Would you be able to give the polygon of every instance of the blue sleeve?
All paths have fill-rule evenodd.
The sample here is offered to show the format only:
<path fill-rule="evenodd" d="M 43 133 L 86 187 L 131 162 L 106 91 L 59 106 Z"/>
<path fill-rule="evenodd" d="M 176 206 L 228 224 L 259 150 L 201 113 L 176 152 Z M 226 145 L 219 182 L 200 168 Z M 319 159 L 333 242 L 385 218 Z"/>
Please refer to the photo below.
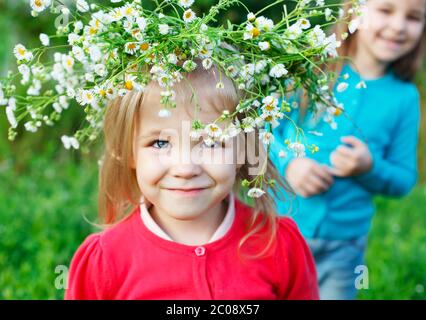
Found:
<path fill-rule="evenodd" d="M 417 89 L 414 88 L 414 93 L 409 95 L 407 99 L 407 103 L 400 111 L 399 122 L 392 134 L 391 143 L 385 151 L 384 156 L 378 154 L 372 150 L 373 164 L 371 171 L 355 178 L 361 185 L 374 194 L 379 194 L 391 196 L 403 196 L 409 193 L 417 182 L 417 149 L 420 119 L 420 99 Z"/>

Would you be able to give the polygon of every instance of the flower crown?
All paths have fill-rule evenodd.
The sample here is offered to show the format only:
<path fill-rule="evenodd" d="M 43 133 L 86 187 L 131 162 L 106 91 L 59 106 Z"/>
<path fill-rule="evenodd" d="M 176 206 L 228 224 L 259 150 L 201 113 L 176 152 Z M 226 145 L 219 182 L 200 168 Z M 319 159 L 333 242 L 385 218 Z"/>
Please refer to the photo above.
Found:
<path fill-rule="evenodd" d="M 50 8 L 51 13 L 61 15 L 55 20 L 64 22 L 56 26 L 57 35 L 40 34 L 41 47 L 29 51 L 22 43 L 15 46 L 14 51 L 18 65 L 18 73 L 9 72 L 6 78 L 0 80 L 0 105 L 5 105 L 7 117 L 10 123 L 9 139 L 14 140 L 19 122 L 23 122 L 26 131 L 35 132 L 42 124 L 51 125 L 60 120 L 63 111 L 67 109 L 73 99 L 84 108 L 87 125 L 70 136 L 61 136 L 65 148 L 79 149 L 80 144 L 95 140 L 101 130 L 106 104 L 111 100 L 132 90 L 142 90 L 150 81 L 157 81 L 162 91 L 160 117 L 170 116 L 170 110 L 176 106 L 173 86 L 183 78 L 185 74 L 194 70 L 201 61 L 202 67 L 208 71 L 214 63 L 245 93 L 245 97 L 238 105 L 234 113 L 226 112 L 213 123 L 204 124 L 195 118 L 192 127 L 194 135 L 204 132 L 207 143 L 234 137 L 241 132 L 250 132 L 258 128 L 269 128 L 267 132 L 262 132 L 260 138 L 267 147 L 273 140 L 272 129 L 278 125 L 281 119 L 290 119 L 287 114 L 298 104 L 288 102 L 285 97 L 302 89 L 307 93 L 314 111 L 321 112 L 323 120 L 333 125 L 333 117 L 340 112 L 329 85 L 333 80 L 333 75 L 324 73 L 320 67 L 336 57 L 340 43 L 334 34 L 327 36 L 323 29 L 324 25 L 311 26 L 310 19 L 324 17 L 326 26 L 344 18 L 339 4 L 326 5 L 324 0 L 299 0 L 292 11 L 288 12 L 284 0 L 278 0 L 268 5 L 256 13 L 247 12 L 247 20 L 240 24 L 228 22 L 228 26 L 213 26 L 220 12 L 236 5 L 245 6 L 241 0 L 221 0 L 200 18 L 191 8 L 195 0 L 165 0 L 159 2 L 153 11 L 144 7 L 141 0 L 130 1 L 110 0 L 111 5 L 89 4 L 84 0 L 76 0 L 76 10 L 71 10 L 56 0 L 30 0 L 33 17 Z M 302 135 L 292 141 L 286 140 L 288 148 L 299 156 L 303 156 L 306 148 L 312 152 L 317 151 L 317 146 L 306 144 Z M 244 181 L 244 185 L 250 187 L 249 196 L 257 197 L 263 194 L 263 178 L 261 174 L 252 181 Z M 277 24 L 261 14 L 274 6 L 282 10 L 282 18 Z M 222 131 L 217 125 L 217 121 L 232 120 L 230 126 Z M 53 61 L 43 57 L 48 52 L 68 48 L 68 52 L 53 52 Z M 18 79 L 26 92 L 25 96 L 20 95 L 15 84 Z M 353 0 L 354 14 L 361 0 Z M 216 86 L 219 91 L 224 85 L 220 80 Z M 149 72 L 140 72 L 144 66 L 149 66 Z"/>

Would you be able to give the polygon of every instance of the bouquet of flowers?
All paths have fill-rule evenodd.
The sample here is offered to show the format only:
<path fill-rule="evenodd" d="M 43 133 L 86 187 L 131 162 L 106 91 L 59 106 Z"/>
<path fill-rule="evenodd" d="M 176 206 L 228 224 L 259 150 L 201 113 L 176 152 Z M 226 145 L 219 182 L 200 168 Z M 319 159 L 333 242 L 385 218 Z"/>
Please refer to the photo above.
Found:
<path fill-rule="evenodd" d="M 294 11 L 288 12 L 285 0 L 277 0 L 256 13 L 250 12 L 241 0 L 220 0 L 205 14 L 198 16 L 192 9 L 195 0 L 171 0 L 155 1 L 155 10 L 146 9 L 142 0 L 127 1 L 111 0 L 109 4 L 90 4 L 85 0 L 75 0 L 75 6 L 67 7 L 58 0 L 28 0 L 34 17 L 49 11 L 59 17 L 55 35 L 40 34 L 41 46 L 31 50 L 18 43 L 13 50 L 18 66 L 18 73 L 9 72 L 6 78 L 0 80 L 0 105 L 4 106 L 10 124 L 9 139 L 15 139 L 18 125 L 23 124 L 27 131 L 35 132 L 44 124 L 50 126 L 59 121 L 74 99 L 84 110 L 86 125 L 73 134 L 61 136 L 64 147 L 77 149 L 82 145 L 96 139 L 101 129 L 105 108 L 109 101 L 132 90 L 143 90 L 150 81 L 157 81 L 162 89 L 161 109 L 157 111 L 160 117 L 167 117 L 175 106 L 173 86 L 201 62 L 203 68 L 208 69 L 215 63 L 245 94 L 234 113 L 226 112 L 216 121 L 231 120 L 227 130 L 221 130 L 216 123 L 205 124 L 194 118 L 192 126 L 194 135 L 202 133 L 209 141 L 231 138 L 241 132 L 249 132 L 257 128 L 270 128 L 259 137 L 267 147 L 273 140 L 272 130 L 282 118 L 290 120 L 287 114 L 298 105 L 289 103 L 285 97 L 302 89 L 309 98 L 311 108 L 322 112 L 323 119 L 332 125 L 334 116 L 340 113 L 330 87 L 334 74 L 323 72 L 322 67 L 337 56 L 337 49 L 343 39 L 338 40 L 335 34 L 327 35 L 323 29 L 339 19 L 345 19 L 340 4 L 325 4 L 324 0 L 296 0 Z M 235 5 L 244 7 L 247 11 L 247 19 L 243 23 L 217 27 L 213 25 L 221 12 Z M 306 144 L 302 134 L 293 141 L 286 141 L 288 148 L 302 157 L 305 148 L 315 153 L 317 146 Z M 282 19 L 276 23 L 262 14 L 273 6 L 282 11 Z M 355 3 L 349 19 L 357 16 L 360 0 L 349 0 Z M 310 20 L 319 17 L 324 18 L 326 24 L 312 26 Z M 17 87 L 25 86 L 26 96 L 18 95 Z M 257 177 L 253 183 L 257 186 L 263 182 Z M 220 80 L 216 86 L 219 91 L 224 85 Z M 149 72 L 140 72 L 148 68 Z"/>

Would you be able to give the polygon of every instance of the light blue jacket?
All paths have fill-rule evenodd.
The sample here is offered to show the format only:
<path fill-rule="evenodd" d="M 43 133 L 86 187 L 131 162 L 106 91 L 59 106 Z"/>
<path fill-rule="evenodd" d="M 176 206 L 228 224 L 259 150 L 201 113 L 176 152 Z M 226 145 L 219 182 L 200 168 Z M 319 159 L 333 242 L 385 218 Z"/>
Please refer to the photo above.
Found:
<path fill-rule="evenodd" d="M 348 74 L 349 78 L 345 80 L 349 85 L 348 89 L 341 93 L 335 92 L 339 102 L 343 103 L 347 116 L 343 114 L 335 119 L 339 127 L 335 131 L 325 122 L 313 123 L 311 114 L 305 117 L 304 123 L 298 125 L 303 128 L 309 143 L 313 143 L 319 146 L 319 152 L 312 155 L 309 151 L 306 156 L 320 163 L 330 165 L 330 153 L 340 144 L 340 137 L 351 135 L 355 136 L 367 143 L 373 156 L 373 166 L 371 171 L 358 177 L 346 178 L 336 178 L 331 188 L 325 193 L 309 198 L 296 197 L 292 204 L 291 216 L 295 219 L 305 237 L 335 240 L 347 240 L 368 234 L 374 210 L 372 199 L 373 195 L 403 196 L 410 192 L 417 180 L 417 149 L 420 113 L 419 94 L 414 84 L 398 80 L 392 72 L 376 80 L 366 81 L 367 89 L 355 88 L 362 78 L 347 64 L 342 71 L 342 75 Z M 287 138 L 295 138 L 294 126 L 284 119 L 274 131 L 275 140 L 271 147 L 271 159 L 283 176 L 287 166 L 293 157 L 283 142 Z M 289 202 L 277 200 L 277 208 L 281 215 L 288 214 Z M 284 150 L 290 155 L 282 159 L 278 155 L 280 150 Z M 297 120 L 297 112 L 292 111 L 292 117 Z M 321 132 L 324 136 L 318 136 L 316 132 Z"/>

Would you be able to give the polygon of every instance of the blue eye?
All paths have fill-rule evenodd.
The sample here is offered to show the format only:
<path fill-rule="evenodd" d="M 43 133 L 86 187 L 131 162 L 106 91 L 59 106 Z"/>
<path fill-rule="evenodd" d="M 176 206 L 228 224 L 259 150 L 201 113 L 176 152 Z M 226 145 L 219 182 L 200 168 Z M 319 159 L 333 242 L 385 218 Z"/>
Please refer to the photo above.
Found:
<path fill-rule="evenodd" d="M 167 147 L 169 143 L 167 140 L 156 140 L 152 143 L 152 147 L 159 149 L 161 149 Z"/>

